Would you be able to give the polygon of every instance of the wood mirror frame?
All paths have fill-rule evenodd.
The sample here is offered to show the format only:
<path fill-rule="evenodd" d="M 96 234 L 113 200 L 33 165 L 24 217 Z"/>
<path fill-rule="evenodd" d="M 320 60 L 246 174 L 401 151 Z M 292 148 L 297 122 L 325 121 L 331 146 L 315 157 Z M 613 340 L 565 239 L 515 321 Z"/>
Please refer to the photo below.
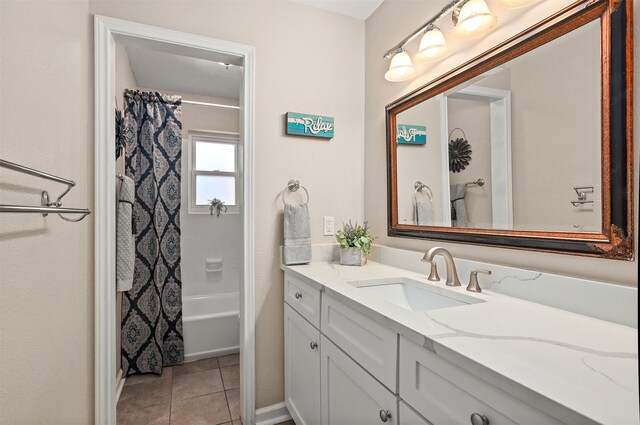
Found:
<path fill-rule="evenodd" d="M 394 236 L 458 242 L 625 260 L 632 260 L 634 255 L 633 183 L 633 34 L 633 0 L 580 0 L 519 34 L 386 106 L 388 198 L 388 236 Z M 598 19 L 601 23 L 602 103 L 601 109 L 602 195 L 602 233 L 583 233 L 457 228 L 398 224 L 396 128 L 396 115 L 420 103 L 561 36 L 587 23 Z"/>

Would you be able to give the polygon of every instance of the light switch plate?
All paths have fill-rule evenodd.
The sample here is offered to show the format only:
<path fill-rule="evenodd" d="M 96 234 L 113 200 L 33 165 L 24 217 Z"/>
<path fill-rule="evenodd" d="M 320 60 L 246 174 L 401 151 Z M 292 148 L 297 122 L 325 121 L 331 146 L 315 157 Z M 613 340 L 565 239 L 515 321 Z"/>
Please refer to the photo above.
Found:
<path fill-rule="evenodd" d="M 324 216 L 323 225 L 323 233 L 325 236 L 334 235 L 335 233 L 335 221 L 333 216 Z"/>

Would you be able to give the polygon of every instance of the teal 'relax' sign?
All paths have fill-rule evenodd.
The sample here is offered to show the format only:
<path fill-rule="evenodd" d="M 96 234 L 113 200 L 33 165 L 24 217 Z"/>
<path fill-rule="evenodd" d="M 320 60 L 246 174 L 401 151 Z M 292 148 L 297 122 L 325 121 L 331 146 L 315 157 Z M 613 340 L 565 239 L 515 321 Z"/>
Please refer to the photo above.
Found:
<path fill-rule="evenodd" d="M 426 145 L 426 126 L 418 126 L 414 125 L 398 124 L 396 129 L 397 143 L 399 144 Z"/>
<path fill-rule="evenodd" d="M 286 135 L 292 135 L 318 137 L 330 139 L 334 137 L 334 121 L 333 117 L 321 116 L 289 112 L 286 115 L 287 122 L 286 129 Z"/>

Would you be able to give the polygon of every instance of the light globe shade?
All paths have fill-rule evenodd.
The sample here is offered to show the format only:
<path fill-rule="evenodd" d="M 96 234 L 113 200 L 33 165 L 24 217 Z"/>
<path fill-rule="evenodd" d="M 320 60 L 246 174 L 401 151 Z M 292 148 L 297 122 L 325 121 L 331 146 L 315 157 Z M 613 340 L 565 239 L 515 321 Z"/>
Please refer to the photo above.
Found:
<path fill-rule="evenodd" d="M 430 62 L 439 60 L 445 57 L 449 51 L 444 36 L 440 30 L 434 27 L 426 31 L 421 39 L 417 57 L 423 60 Z"/>
<path fill-rule="evenodd" d="M 470 0 L 461 7 L 458 17 L 458 21 L 454 29 L 454 33 L 461 38 L 474 38 L 482 36 L 494 28 L 497 22 L 497 17 L 491 13 L 485 1 L 483 0 Z"/>
<path fill-rule="evenodd" d="M 391 82 L 397 82 L 404 81 L 408 79 L 412 76 L 415 71 L 411 59 L 409 55 L 406 51 L 402 50 L 394 55 L 391 61 L 389 69 L 385 74 L 385 79 Z"/>
<path fill-rule="evenodd" d="M 500 0 L 500 5 L 505 8 L 512 9 L 530 6 L 541 1 L 542 0 Z"/>

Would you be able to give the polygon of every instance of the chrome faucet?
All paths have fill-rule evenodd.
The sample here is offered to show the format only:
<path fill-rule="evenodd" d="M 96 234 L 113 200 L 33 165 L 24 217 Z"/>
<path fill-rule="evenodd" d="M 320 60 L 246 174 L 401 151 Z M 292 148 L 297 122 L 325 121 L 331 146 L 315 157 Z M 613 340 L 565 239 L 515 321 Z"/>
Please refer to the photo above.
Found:
<path fill-rule="evenodd" d="M 428 280 L 435 281 L 439 281 L 436 262 L 433 260 L 436 255 L 442 255 L 445 260 L 447 272 L 446 281 L 446 286 L 461 286 L 461 283 L 458 277 L 453 257 L 445 248 L 439 247 L 434 247 L 425 253 L 422 261 L 431 263 L 431 271 Z"/>

